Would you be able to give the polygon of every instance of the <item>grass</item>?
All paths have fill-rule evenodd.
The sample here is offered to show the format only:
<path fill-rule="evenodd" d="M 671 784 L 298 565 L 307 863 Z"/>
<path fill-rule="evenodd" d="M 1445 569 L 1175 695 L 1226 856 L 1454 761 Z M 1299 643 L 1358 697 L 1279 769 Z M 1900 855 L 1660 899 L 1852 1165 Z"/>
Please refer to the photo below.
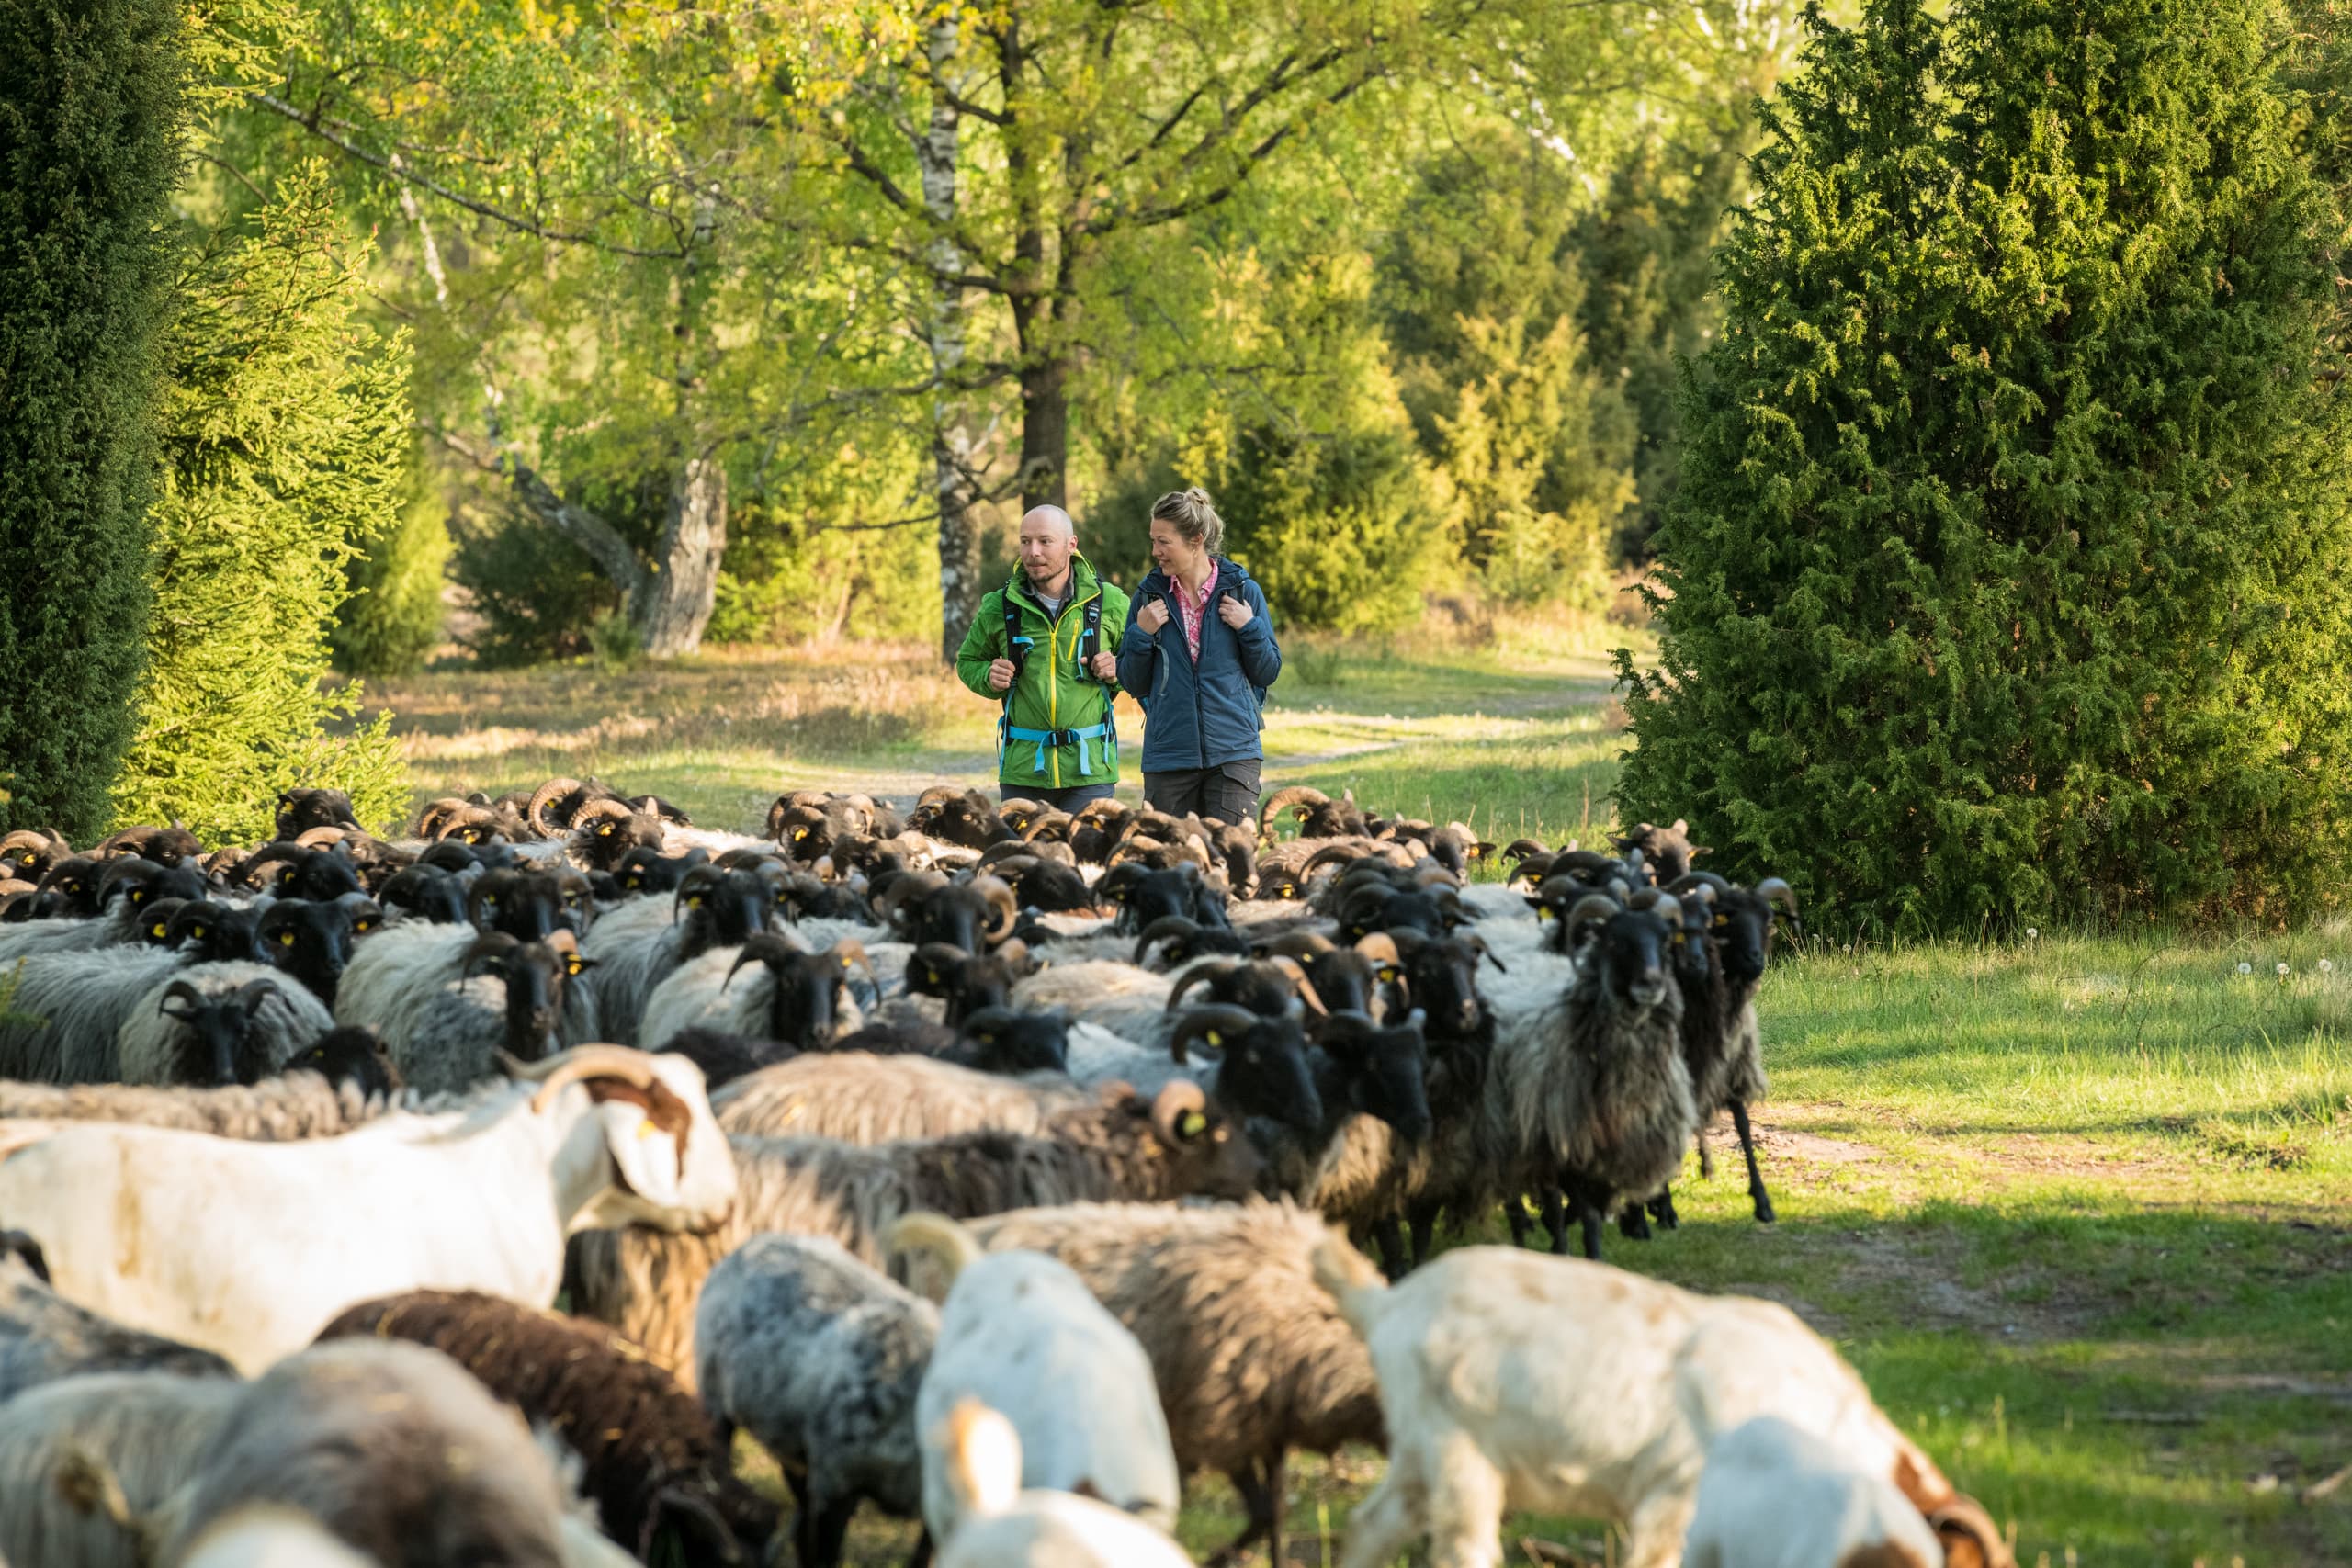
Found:
<path fill-rule="evenodd" d="M 1780 1224 L 1756 1226 L 1733 1169 L 1681 1187 L 1682 1229 L 1645 1246 L 1610 1238 L 1610 1261 L 1696 1288 L 1761 1294 L 1792 1303 L 1855 1361 L 1885 1407 L 2018 1534 L 2021 1562 L 2270 1568 L 2352 1562 L 2352 1480 L 2304 1495 L 2352 1462 L 2352 932 L 2339 927 L 2278 938 L 2051 933 L 2021 943 L 1944 942 L 1801 952 L 1775 968 L 1761 1000 L 1775 1094 L 1759 1114 Z M 588 772 L 675 798 L 719 826 L 750 823 L 781 788 L 821 781 L 911 792 L 934 777 L 991 778 L 993 711 L 909 649 L 716 655 L 655 671 L 442 673 L 370 688 L 401 715 L 419 796 Z M 1594 640 L 1521 632 L 1498 653 L 1298 643 L 1267 716 L 1268 781 L 1353 789 L 1368 806 L 1475 823 L 1487 837 L 1591 838 L 1605 829 L 1620 729 Z M 1375 1455 L 1294 1467 L 1293 1562 L 1329 1562 L 1351 1506 L 1379 1472 Z M 1209 1482 L 1193 1495 L 1182 1535 L 1203 1552 L 1239 1528 L 1231 1494 Z M 1534 1535 L 1606 1555 L 1603 1529 L 1589 1520 L 1513 1519 L 1505 1541 Z M 858 1563 L 902 1562 L 911 1531 L 870 1519 L 852 1537 Z"/>

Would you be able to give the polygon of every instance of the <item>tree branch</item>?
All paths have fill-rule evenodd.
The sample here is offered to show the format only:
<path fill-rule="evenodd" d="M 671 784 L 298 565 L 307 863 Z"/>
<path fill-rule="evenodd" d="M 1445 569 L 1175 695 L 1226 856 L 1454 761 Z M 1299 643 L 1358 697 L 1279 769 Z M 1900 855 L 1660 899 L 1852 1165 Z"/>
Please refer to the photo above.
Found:
<path fill-rule="evenodd" d="M 632 597 L 642 585 L 647 572 L 628 543 L 605 521 L 562 497 L 535 471 L 509 450 L 484 451 L 454 434 L 432 425 L 424 425 L 426 432 L 480 470 L 510 480 L 518 502 L 539 521 L 572 541 L 592 557 L 615 584 Z"/>
<path fill-rule="evenodd" d="M 683 260 L 683 252 L 638 248 L 586 234 L 549 229 L 539 222 L 499 209 L 370 151 L 324 127 L 320 110 L 307 112 L 266 91 L 255 90 L 249 95 L 251 101 L 284 118 L 346 154 L 463 209 L 523 233 L 549 242 L 586 245 L 616 254 L 643 259 Z"/>

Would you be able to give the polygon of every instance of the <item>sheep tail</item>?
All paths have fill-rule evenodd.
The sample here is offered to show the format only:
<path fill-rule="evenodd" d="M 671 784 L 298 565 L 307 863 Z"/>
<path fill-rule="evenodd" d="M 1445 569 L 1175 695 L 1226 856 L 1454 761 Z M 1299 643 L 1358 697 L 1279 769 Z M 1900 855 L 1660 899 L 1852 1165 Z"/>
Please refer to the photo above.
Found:
<path fill-rule="evenodd" d="M 1312 1272 L 1317 1285 L 1335 1299 L 1340 1314 L 1361 1337 L 1368 1335 L 1389 1285 L 1379 1269 L 1343 1235 L 1334 1230 L 1317 1245 L 1312 1256 Z"/>
<path fill-rule="evenodd" d="M 1023 1455 L 1017 1431 L 1004 1416 L 969 1396 L 959 1401 L 945 1419 L 939 1438 L 946 1457 L 945 1479 L 963 1513 L 976 1518 L 1004 1513 L 1013 1506 L 1021 1490 Z"/>
<path fill-rule="evenodd" d="M 888 1243 L 891 1253 L 927 1256 L 940 1268 L 942 1289 L 952 1285 L 962 1270 L 983 1256 L 978 1243 L 962 1224 L 944 1214 L 930 1211 L 917 1211 L 905 1215 L 892 1226 Z"/>

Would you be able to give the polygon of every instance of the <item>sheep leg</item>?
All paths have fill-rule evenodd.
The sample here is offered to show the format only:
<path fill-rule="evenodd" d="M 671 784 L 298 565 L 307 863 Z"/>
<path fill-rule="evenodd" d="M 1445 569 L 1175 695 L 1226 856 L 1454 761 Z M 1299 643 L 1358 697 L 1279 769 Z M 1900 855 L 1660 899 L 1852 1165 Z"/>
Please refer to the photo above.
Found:
<path fill-rule="evenodd" d="M 1436 1462 L 1437 1473 L 1429 1494 L 1430 1568 L 1499 1568 L 1502 1561 L 1499 1529 L 1507 1501 L 1504 1477 L 1467 1433 L 1455 1433 L 1446 1442 Z"/>
<path fill-rule="evenodd" d="M 1392 1280 L 1399 1278 L 1408 1269 L 1404 1240 L 1397 1220 L 1394 1215 L 1387 1215 L 1374 1223 L 1370 1232 L 1379 1252 L 1383 1270 Z"/>
<path fill-rule="evenodd" d="M 1410 1483 L 1393 1461 L 1388 1472 L 1350 1517 L 1340 1568 L 1384 1568 L 1394 1562 L 1419 1527 Z"/>
<path fill-rule="evenodd" d="M 927 1526 L 921 1531 L 910 1559 L 908 1568 L 929 1568 L 933 1553 L 933 1541 Z"/>
<path fill-rule="evenodd" d="M 1261 1538 L 1267 1540 L 1272 1568 L 1282 1568 L 1283 1551 L 1281 1513 L 1284 1485 L 1283 1454 L 1278 1450 L 1268 1462 L 1247 1464 L 1227 1473 L 1247 1507 L 1248 1521 L 1240 1535 L 1209 1558 L 1211 1568 L 1234 1562 L 1247 1554 L 1250 1546 Z"/>
<path fill-rule="evenodd" d="M 1531 1225 L 1523 1195 L 1514 1193 L 1505 1200 L 1504 1210 L 1514 1247 L 1528 1247 Z"/>
<path fill-rule="evenodd" d="M 1607 1185 L 1573 1171 L 1563 1174 L 1562 1181 L 1569 1206 L 1575 1210 L 1579 1224 L 1584 1255 L 1588 1259 L 1598 1260 L 1600 1257 L 1600 1239 L 1611 1194 Z M 1555 1253 L 1566 1255 L 1564 1225 L 1555 1235 Z"/>
<path fill-rule="evenodd" d="M 1647 1203 L 1649 1214 L 1659 1229 L 1674 1230 L 1679 1228 L 1679 1213 L 1676 1210 L 1670 1185 Z"/>
<path fill-rule="evenodd" d="M 1550 1238 L 1550 1251 L 1556 1256 L 1566 1256 L 1567 1252 L 1567 1218 L 1562 1184 L 1558 1181 L 1546 1182 L 1540 1195 L 1540 1211 L 1542 1219 Z"/>
<path fill-rule="evenodd" d="M 1417 1268 L 1427 1262 L 1431 1248 L 1435 1218 L 1434 1208 L 1417 1210 L 1409 1215 L 1412 1266 Z"/>
<path fill-rule="evenodd" d="M 1618 1229 L 1626 1239 L 1644 1241 L 1652 1240 L 1653 1235 L 1644 1203 L 1637 1200 L 1629 1201 L 1620 1210 L 1617 1218 Z"/>
<path fill-rule="evenodd" d="M 846 1532 L 860 1501 L 854 1493 L 842 1496 L 830 1496 L 803 1509 L 799 1518 L 807 1524 L 800 1550 L 799 1568 L 838 1568 L 844 1551 Z"/>
<path fill-rule="evenodd" d="M 1754 1203 L 1754 1214 L 1758 1223 L 1774 1223 L 1776 1216 L 1758 1165 L 1751 1128 L 1745 1101 L 1735 1100 L 1728 1102 L 1749 1174 L 1749 1192 Z"/>

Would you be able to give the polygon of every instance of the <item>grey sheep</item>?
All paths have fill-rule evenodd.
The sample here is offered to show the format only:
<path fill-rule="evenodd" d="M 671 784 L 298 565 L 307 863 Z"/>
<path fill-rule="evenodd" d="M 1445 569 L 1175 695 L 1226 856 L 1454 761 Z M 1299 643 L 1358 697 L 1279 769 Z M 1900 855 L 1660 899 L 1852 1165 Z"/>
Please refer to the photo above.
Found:
<path fill-rule="evenodd" d="M 400 1108 L 416 1108 L 407 1100 L 364 1095 L 354 1084 L 332 1084 L 317 1072 L 295 1071 L 254 1085 L 197 1089 L 116 1085 L 58 1086 L 0 1081 L 0 1120 L 96 1121 L 137 1123 L 260 1142 L 282 1142 L 338 1135 Z"/>
<path fill-rule="evenodd" d="M 705 1283 L 695 1322 L 696 1379 L 705 1406 L 724 1430 L 746 1429 L 775 1458 L 796 1499 L 796 1561 L 805 1568 L 832 1568 L 841 1559 L 844 1533 L 862 1499 L 899 1518 L 919 1517 L 922 1502 L 922 1461 L 915 1427 L 915 1400 L 938 1330 L 938 1310 L 825 1237 L 770 1234 L 755 1236 L 718 1263 Z"/>
<path fill-rule="evenodd" d="M 290 1060 L 334 1026 L 326 1007 L 294 977 L 272 966 L 245 961 L 190 964 L 143 992 L 122 1022 L 116 1037 L 117 1077 L 130 1086 L 234 1082 L 250 1084 L 276 1075 Z M 237 1011 L 224 1018 L 216 1005 L 235 998 Z M 204 1038 L 224 1026 L 235 1042 Z"/>
<path fill-rule="evenodd" d="M 160 948 L 111 946 L 83 951 L 58 952 L 27 959 L 17 972 L 19 979 L 9 1004 L 10 1020 L 0 1021 L 0 1077 L 51 1083 L 111 1082 L 119 1079 L 117 1037 L 149 993 L 187 964 L 180 953 Z"/>
<path fill-rule="evenodd" d="M 170 1562 L 218 1519 L 255 1504 L 277 1505 L 308 1516 L 352 1548 L 388 1568 L 438 1568 L 456 1562 L 489 1568 L 560 1568 L 565 1501 L 553 1467 L 517 1414 L 500 1404 L 457 1363 L 436 1351 L 400 1341 L 343 1340 L 319 1345 L 288 1358 L 239 1393 L 208 1441 L 199 1446 L 200 1466 L 164 1522 L 164 1558 Z"/>
<path fill-rule="evenodd" d="M 51 1290 L 38 1246 L 17 1232 L 0 1232 L 0 1404 L 33 1387 L 63 1378 L 100 1371 L 159 1371 L 195 1377 L 235 1377 L 234 1370 L 214 1353 L 129 1327 L 80 1307 Z"/>
<path fill-rule="evenodd" d="M 41 1568 L 143 1568 L 152 1542 L 140 1527 L 186 1483 L 246 1385 L 233 1379 L 152 1372 L 93 1372 L 44 1384 L 9 1400 L 0 1423 L 0 1558 Z"/>
<path fill-rule="evenodd" d="M 1031 1209 L 965 1223 L 969 1233 L 988 1253 L 1022 1249 L 1047 1254 L 1069 1268 L 1142 1345 L 1149 1359 L 1177 1461 L 1185 1473 L 1210 1469 L 1229 1476 L 1247 1506 L 1249 1525 L 1218 1556 L 1227 1561 L 1265 1539 L 1274 1562 L 1285 1562 L 1280 1531 L 1286 1454 L 1293 1448 L 1330 1454 L 1348 1443 L 1385 1444 L 1378 1387 L 1365 1346 L 1313 1281 L 1311 1257 L 1330 1232 L 1317 1216 L 1283 1202 L 1207 1208 L 1122 1203 Z"/>
<path fill-rule="evenodd" d="M 563 1045 L 565 1019 L 580 979 L 595 963 L 581 953 L 571 931 L 559 929 L 541 942 L 523 942 L 503 931 L 476 934 L 461 954 L 458 980 L 444 986 L 413 1012 L 406 1031 L 385 1038 L 396 1068 L 411 1087 L 423 1092 L 457 1092 L 499 1076 L 501 1053 L 525 1063 L 542 1060 Z"/>
<path fill-rule="evenodd" d="M 831 1053 L 808 1055 L 746 1075 L 711 1096 L 721 1127 L 732 1134 L 825 1137 L 867 1145 L 990 1129 L 1035 1134 L 1053 1113 L 1086 1103 L 1087 1094 L 1060 1075 L 1040 1074 L 1011 1079 L 915 1055 Z"/>
<path fill-rule="evenodd" d="M 1117 1086 L 1048 1120 L 1034 1137 L 987 1130 L 939 1138 L 860 1147 L 820 1138 L 782 1139 L 729 1136 L 740 1186 L 735 1209 L 724 1225 L 707 1235 L 663 1234 L 641 1227 L 582 1232 L 568 1244 L 566 1280 L 574 1311 L 613 1325 L 681 1378 L 693 1375 L 693 1317 L 703 1281 L 717 1262 L 757 1232 L 828 1235 L 869 1264 L 884 1263 L 888 1228 L 906 1213 L 930 1208 L 960 1218 L 1032 1206 L 1114 1199 L 1161 1200 L 1193 1194 L 1238 1198 L 1251 1191 L 1259 1164 L 1246 1139 L 1190 1085 L 1179 1083 L 1147 1102 Z"/>

